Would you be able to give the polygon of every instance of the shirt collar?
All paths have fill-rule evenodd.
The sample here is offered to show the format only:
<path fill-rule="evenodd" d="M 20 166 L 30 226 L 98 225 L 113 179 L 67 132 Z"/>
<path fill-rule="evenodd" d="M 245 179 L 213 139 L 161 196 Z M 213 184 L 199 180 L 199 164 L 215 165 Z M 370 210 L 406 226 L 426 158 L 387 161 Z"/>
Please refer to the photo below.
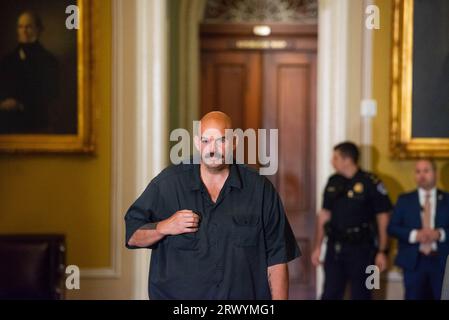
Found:
<path fill-rule="evenodd" d="M 351 181 L 358 178 L 359 177 L 363 174 L 363 172 L 361 168 L 358 168 L 357 170 L 352 177 L 349 178 L 340 173 L 336 172 L 337 175 L 342 177 L 344 179 L 348 181 Z"/>
<path fill-rule="evenodd" d="M 242 182 L 240 172 L 237 164 L 231 164 L 230 167 L 230 172 L 228 177 L 225 183 L 225 185 L 227 185 L 240 189 L 242 188 Z M 191 173 L 191 190 L 198 190 L 201 188 L 202 182 L 200 175 L 200 164 L 192 164 Z"/>
<path fill-rule="evenodd" d="M 240 189 L 242 189 L 242 182 L 239 168 L 237 164 L 231 164 L 230 167 L 230 174 L 227 180 L 228 184 L 233 187 Z"/>
<path fill-rule="evenodd" d="M 418 192 L 420 199 L 425 199 L 425 196 L 427 192 L 429 192 L 429 191 L 424 190 L 423 188 L 418 188 Z M 433 198 L 436 196 L 436 191 L 437 191 L 436 187 L 435 187 L 430 190 L 430 191 L 430 197 Z"/>
<path fill-rule="evenodd" d="M 198 164 L 192 164 L 191 167 L 191 190 L 198 190 L 201 188 L 201 184 L 202 182 L 200 176 L 200 165 Z"/>

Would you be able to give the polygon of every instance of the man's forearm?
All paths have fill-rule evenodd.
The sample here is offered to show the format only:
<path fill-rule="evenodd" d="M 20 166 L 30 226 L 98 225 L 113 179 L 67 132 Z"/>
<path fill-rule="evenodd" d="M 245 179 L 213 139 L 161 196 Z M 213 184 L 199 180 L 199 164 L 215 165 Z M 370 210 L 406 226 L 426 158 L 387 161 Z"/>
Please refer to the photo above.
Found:
<path fill-rule="evenodd" d="M 315 236 L 314 247 L 315 249 L 321 247 L 322 242 L 324 238 L 324 234 L 323 225 L 322 225 L 318 222 L 316 226 Z"/>
<path fill-rule="evenodd" d="M 386 213 L 381 213 L 377 215 L 378 234 L 379 236 L 379 250 L 382 251 L 386 250 L 388 246 L 388 239 L 387 228 L 389 221 L 389 214 L 385 212 Z"/>
<path fill-rule="evenodd" d="M 146 229 L 145 226 L 140 229 L 137 230 L 132 236 L 128 242 L 128 244 L 132 246 L 143 247 L 148 247 L 156 243 L 161 240 L 165 236 L 156 229 Z"/>
<path fill-rule="evenodd" d="M 316 228 L 315 233 L 314 249 L 320 248 L 324 238 L 324 226 L 326 223 L 330 218 L 330 213 L 328 210 L 322 209 L 318 215 L 317 218 Z"/>
<path fill-rule="evenodd" d="M 288 268 L 287 264 L 276 264 L 278 265 L 268 266 L 268 281 L 273 301 L 274 300 L 288 300 Z"/>

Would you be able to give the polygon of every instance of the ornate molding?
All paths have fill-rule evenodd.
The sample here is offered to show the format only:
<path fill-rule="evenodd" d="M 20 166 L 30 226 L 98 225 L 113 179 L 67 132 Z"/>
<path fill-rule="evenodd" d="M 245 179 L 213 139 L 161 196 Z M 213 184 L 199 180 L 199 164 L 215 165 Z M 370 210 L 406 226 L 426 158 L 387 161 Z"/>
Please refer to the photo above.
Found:
<path fill-rule="evenodd" d="M 207 23 L 221 23 L 225 22 L 236 23 L 248 23 L 271 22 L 316 24 L 318 15 L 318 0 L 279 0 L 275 1 L 271 0 L 208 0 L 206 6 L 204 20 Z"/>

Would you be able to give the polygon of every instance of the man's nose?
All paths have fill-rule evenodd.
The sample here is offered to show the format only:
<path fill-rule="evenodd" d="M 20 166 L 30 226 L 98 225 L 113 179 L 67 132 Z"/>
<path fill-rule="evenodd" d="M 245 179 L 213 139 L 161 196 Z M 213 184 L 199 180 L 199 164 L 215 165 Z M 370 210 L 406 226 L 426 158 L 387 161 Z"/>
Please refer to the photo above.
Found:
<path fill-rule="evenodd" d="M 209 141 L 204 148 L 205 151 L 208 152 L 214 152 L 215 150 L 215 144 L 213 140 L 209 140 Z"/>
<path fill-rule="evenodd" d="M 209 152 L 212 153 L 216 153 L 217 152 L 217 148 L 216 148 L 215 144 L 212 144 L 209 149 Z"/>

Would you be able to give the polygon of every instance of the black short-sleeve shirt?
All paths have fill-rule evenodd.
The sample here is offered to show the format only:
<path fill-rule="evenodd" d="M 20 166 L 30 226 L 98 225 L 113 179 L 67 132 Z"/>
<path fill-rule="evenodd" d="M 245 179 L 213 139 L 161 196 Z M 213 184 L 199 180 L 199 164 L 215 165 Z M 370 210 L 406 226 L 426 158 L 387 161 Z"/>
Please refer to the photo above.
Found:
<path fill-rule="evenodd" d="M 373 221 L 376 214 L 388 212 L 392 209 L 392 205 L 386 189 L 383 183 L 375 174 L 359 170 L 353 177 L 349 179 L 341 175 L 337 174 L 330 177 L 324 190 L 323 203 L 322 207 L 331 212 L 331 218 L 330 222 L 332 226 L 340 230 L 353 227 L 359 226 L 365 223 L 369 223 Z"/>
<path fill-rule="evenodd" d="M 286 263 L 301 255 L 284 210 L 280 197 L 269 180 L 244 165 L 234 164 L 230 165 L 230 173 L 215 204 L 211 199 L 200 177 L 199 164 L 180 164 L 168 167 L 152 180 L 144 192 L 129 209 L 125 216 L 126 228 L 126 245 L 129 249 L 128 241 L 135 231 L 147 223 L 164 220 L 179 210 L 186 209 L 194 211 L 201 216 L 198 232 L 166 237 L 151 247 L 152 251 L 149 282 L 149 295 L 151 299 L 271 299 L 267 276 L 267 267 L 277 264 Z"/>

